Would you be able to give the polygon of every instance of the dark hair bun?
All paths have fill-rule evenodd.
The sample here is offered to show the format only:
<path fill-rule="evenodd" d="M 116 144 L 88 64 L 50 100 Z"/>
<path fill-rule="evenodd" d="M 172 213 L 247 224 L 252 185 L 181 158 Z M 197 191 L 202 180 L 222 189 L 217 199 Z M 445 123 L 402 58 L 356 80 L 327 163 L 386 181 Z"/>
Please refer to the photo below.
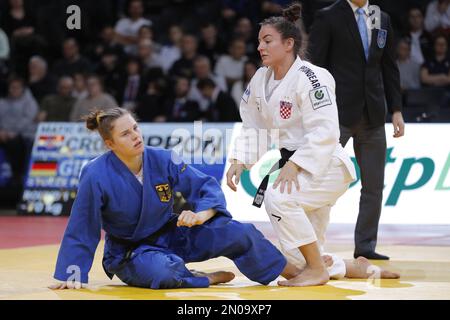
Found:
<path fill-rule="evenodd" d="M 85 119 L 87 129 L 94 131 L 98 129 L 99 125 L 99 120 L 98 122 L 99 115 L 100 115 L 104 112 L 101 110 L 96 110 L 91 112 L 86 116 L 84 117 L 84 121 Z"/>
<path fill-rule="evenodd" d="M 285 18 L 289 21 L 295 23 L 301 16 L 302 7 L 300 3 L 293 3 L 288 7 L 284 9 L 283 8 L 282 14 L 284 18 Z"/>

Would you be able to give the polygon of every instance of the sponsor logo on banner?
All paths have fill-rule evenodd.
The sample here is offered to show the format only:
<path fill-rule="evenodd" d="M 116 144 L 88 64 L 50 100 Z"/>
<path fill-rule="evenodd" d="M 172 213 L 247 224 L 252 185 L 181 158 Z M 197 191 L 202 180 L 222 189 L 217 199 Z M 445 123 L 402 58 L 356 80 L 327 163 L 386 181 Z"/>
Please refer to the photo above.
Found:
<path fill-rule="evenodd" d="M 389 134 L 392 130 L 392 125 L 386 125 L 387 141 L 388 148 L 386 156 L 385 175 L 385 186 L 383 194 L 383 205 L 380 223 L 389 224 L 450 224 L 450 149 L 450 145 L 443 139 L 430 144 L 430 137 L 446 137 L 450 131 L 450 124 L 407 124 L 409 133 L 400 139 L 395 139 Z M 269 150 L 250 170 L 242 173 L 237 192 L 232 192 L 226 184 L 226 179 L 222 181 L 222 188 L 225 194 L 229 210 L 235 219 L 243 221 L 270 221 L 263 207 L 259 209 L 251 205 L 257 189 L 263 178 L 275 162 L 281 158 L 278 150 Z M 345 149 L 354 162 L 357 174 L 357 180 L 352 183 L 346 193 L 340 198 L 332 209 L 330 218 L 332 223 L 346 223 L 355 224 L 358 217 L 360 192 L 361 188 L 360 173 L 354 154 L 351 141 L 349 141 Z M 269 184 L 273 184 L 280 171 L 276 171 L 270 177 Z M 241 126 L 239 123 L 235 128 L 238 132 Z"/>

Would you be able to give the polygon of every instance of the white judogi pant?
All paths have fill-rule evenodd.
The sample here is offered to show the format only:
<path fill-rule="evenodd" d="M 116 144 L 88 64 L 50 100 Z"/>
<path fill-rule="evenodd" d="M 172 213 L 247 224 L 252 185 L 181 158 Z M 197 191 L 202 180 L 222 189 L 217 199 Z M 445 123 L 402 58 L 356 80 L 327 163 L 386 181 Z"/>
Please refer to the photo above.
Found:
<path fill-rule="evenodd" d="M 291 194 L 287 194 L 287 187 L 282 194 L 279 187 L 274 190 L 270 185 L 265 194 L 265 207 L 271 222 L 280 242 L 281 250 L 289 261 L 301 269 L 305 266 L 306 262 L 298 247 L 317 241 L 322 255 L 327 254 L 333 258 L 333 265 L 327 268 L 331 278 L 338 279 L 345 277 L 346 271 L 344 260 L 333 254 L 323 253 L 323 247 L 325 240 L 325 235 L 329 222 L 330 209 L 341 195 L 345 193 L 353 179 L 342 161 L 338 157 L 333 157 L 326 173 L 319 177 L 314 177 L 309 173 L 302 170 L 297 177 L 300 187 L 300 192 L 293 186 Z"/>

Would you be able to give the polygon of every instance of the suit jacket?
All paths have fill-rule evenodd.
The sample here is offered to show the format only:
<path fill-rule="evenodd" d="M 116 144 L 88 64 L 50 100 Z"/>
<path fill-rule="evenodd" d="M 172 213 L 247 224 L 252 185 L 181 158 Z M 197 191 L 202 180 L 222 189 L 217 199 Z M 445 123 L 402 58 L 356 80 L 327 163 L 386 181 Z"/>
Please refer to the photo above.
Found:
<path fill-rule="evenodd" d="M 178 111 L 175 110 L 177 102 L 176 98 L 172 98 L 167 101 L 165 111 L 166 109 L 167 122 L 192 122 L 198 120 L 200 116 L 200 112 L 198 103 L 196 101 L 192 100 L 186 98 L 182 103 Z"/>
<path fill-rule="evenodd" d="M 309 56 L 312 63 L 328 69 L 335 79 L 338 110 L 340 123 L 345 126 L 351 126 L 357 124 L 362 118 L 363 113 L 367 112 L 370 124 L 374 126 L 380 126 L 385 123 L 386 113 L 386 103 L 389 112 L 401 111 L 401 97 L 399 72 L 395 59 L 394 36 L 389 16 L 381 11 L 381 28 L 372 30 L 372 37 L 369 50 L 369 56 L 367 62 L 365 57 L 361 38 L 353 10 L 346 0 L 340 0 L 332 5 L 317 12 L 310 34 Z"/>

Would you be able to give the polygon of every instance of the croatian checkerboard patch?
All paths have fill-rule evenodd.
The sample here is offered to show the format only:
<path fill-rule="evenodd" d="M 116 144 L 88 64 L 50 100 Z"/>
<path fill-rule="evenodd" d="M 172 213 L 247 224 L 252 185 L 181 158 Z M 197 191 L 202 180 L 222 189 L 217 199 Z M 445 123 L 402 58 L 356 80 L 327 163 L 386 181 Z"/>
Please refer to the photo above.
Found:
<path fill-rule="evenodd" d="M 316 110 L 318 109 L 332 104 L 332 101 L 328 92 L 328 88 L 325 86 L 321 86 L 321 87 L 314 89 L 309 92 L 309 96 L 312 106 L 313 109 Z"/>

